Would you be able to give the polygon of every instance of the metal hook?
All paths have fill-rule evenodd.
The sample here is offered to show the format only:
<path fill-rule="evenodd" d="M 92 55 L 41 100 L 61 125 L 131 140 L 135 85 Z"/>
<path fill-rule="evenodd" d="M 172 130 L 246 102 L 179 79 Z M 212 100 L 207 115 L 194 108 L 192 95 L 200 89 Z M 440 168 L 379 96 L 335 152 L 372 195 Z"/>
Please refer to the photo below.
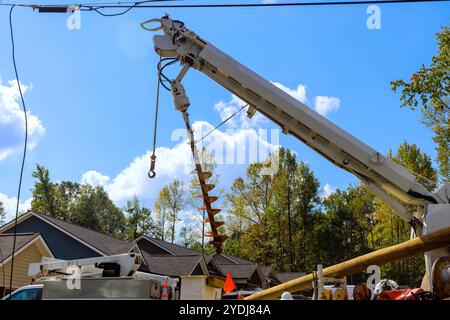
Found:
<path fill-rule="evenodd" d="M 144 29 L 148 31 L 153 31 L 151 32 L 157 31 L 162 29 L 162 20 L 160 19 L 151 19 L 141 23 L 140 26 Z M 145 25 L 149 23 L 153 23 L 154 22 L 159 22 L 161 25 L 159 27 L 153 28 L 149 28 L 145 26 Z"/>
<path fill-rule="evenodd" d="M 150 169 L 148 173 L 148 177 L 152 179 L 153 178 L 156 176 L 155 167 L 155 162 L 156 158 L 155 154 L 152 154 L 151 159 Z"/>

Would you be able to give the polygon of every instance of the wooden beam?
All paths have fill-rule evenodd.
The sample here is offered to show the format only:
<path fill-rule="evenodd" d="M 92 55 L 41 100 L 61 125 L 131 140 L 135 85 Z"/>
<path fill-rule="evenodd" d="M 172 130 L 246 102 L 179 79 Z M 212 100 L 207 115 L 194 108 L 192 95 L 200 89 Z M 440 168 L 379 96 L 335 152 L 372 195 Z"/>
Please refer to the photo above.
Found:
<path fill-rule="evenodd" d="M 350 275 L 365 271 L 369 265 L 381 265 L 411 257 L 429 251 L 446 246 L 450 244 L 450 227 L 449 227 L 407 241 L 396 245 L 378 250 L 352 259 L 323 269 L 323 277 L 341 277 Z M 279 297 L 283 292 L 287 291 L 294 292 L 312 287 L 313 273 L 289 281 L 265 290 L 256 293 L 245 298 L 247 300 L 254 300 L 275 299 Z"/>

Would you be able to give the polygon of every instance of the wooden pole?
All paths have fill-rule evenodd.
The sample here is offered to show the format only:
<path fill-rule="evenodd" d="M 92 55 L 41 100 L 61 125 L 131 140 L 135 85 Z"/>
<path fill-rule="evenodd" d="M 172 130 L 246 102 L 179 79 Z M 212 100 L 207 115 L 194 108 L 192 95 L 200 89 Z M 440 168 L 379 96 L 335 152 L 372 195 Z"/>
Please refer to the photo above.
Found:
<path fill-rule="evenodd" d="M 418 237 L 396 245 L 378 250 L 352 259 L 323 269 L 323 277 L 341 277 L 350 275 L 365 271 L 369 265 L 381 265 L 410 257 L 438 248 L 444 247 L 450 244 L 450 227 Z M 312 287 L 313 277 L 313 273 L 289 281 L 265 290 L 256 293 L 245 298 L 247 300 L 255 300 L 276 299 L 285 291 L 295 292 Z"/>

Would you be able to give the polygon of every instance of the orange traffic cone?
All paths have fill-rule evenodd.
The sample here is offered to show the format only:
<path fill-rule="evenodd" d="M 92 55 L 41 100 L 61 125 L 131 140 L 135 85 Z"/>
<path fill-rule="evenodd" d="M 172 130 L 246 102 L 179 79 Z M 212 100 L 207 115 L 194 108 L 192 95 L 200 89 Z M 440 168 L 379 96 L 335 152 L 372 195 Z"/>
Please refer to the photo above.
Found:
<path fill-rule="evenodd" d="M 163 285 L 161 297 L 161 300 L 168 300 L 168 294 L 167 283 L 165 282 L 164 281 Z"/>

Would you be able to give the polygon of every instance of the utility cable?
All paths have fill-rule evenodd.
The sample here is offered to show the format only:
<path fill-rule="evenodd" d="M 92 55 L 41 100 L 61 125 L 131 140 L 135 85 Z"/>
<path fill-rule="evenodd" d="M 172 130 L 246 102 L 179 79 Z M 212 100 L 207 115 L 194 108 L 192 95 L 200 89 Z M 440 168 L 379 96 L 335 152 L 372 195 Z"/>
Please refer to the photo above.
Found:
<path fill-rule="evenodd" d="M 204 139 L 215 131 L 219 128 L 224 124 L 230 120 L 239 113 L 245 108 L 249 106 L 249 104 L 246 104 L 232 114 L 211 130 L 206 134 L 196 141 L 196 143 L 203 141 Z"/>
<path fill-rule="evenodd" d="M 149 179 L 150 178 L 154 178 L 156 176 L 155 167 L 156 156 L 155 153 L 156 149 L 157 127 L 158 122 L 159 100 L 160 92 L 161 74 L 161 70 L 160 66 L 162 58 L 162 56 L 160 56 L 160 60 L 158 64 L 158 72 L 157 87 L 156 98 L 155 111 L 154 126 L 153 147 L 151 158 L 151 162 L 150 167 L 148 174 Z"/>
<path fill-rule="evenodd" d="M 28 125 L 26 105 L 24 100 L 19 77 L 15 57 L 15 48 L 13 28 L 12 15 L 13 10 L 16 5 L 12 5 L 9 14 L 9 21 L 11 42 L 12 54 L 12 60 L 17 83 L 21 99 L 24 114 L 25 124 L 25 133 L 23 153 L 18 187 L 16 207 L 14 225 L 14 230 L 13 245 L 11 263 L 11 267 L 9 289 L 12 293 L 12 287 L 14 268 L 14 256 L 16 248 L 17 228 L 18 218 L 18 214 L 20 199 L 22 181 L 27 148 Z"/>
<path fill-rule="evenodd" d="M 128 7 L 126 6 L 123 7 L 128 9 L 126 9 L 123 11 L 122 12 L 109 14 L 101 12 L 99 9 L 109 5 L 111 4 L 102 4 L 100 8 L 96 8 L 92 7 L 92 10 L 96 12 L 101 15 L 106 17 L 119 16 L 125 14 L 131 10 L 132 9 L 145 3 L 158 2 L 162 2 L 177 1 L 179 0 L 145 0 L 147 1 L 129 2 L 127 3 L 132 3 L 134 4 Z M 90 11 L 92 11 L 91 10 L 87 10 Z"/>
<path fill-rule="evenodd" d="M 149 2 L 175 1 L 173 0 L 147 0 L 149 1 L 132 2 L 132 5 L 123 5 L 131 2 L 108 2 L 110 3 L 97 5 L 91 3 L 79 4 L 77 5 L 84 11 L 94 11 L 101 14 L 97 9 L 112 8 L 164 8 L 231 8 L 254 7 L 275 7 L 298 6 L 327 6 L 350 5 L 361 5 L 384 4 L 424 3 L 443 2 L 449 2 L 450 0 L 368 0 L 346 1 L 299 2 L 269 3 L 245 3 L 201 4 L 160 5 L 144 5 Z M 3 3 L 0 6 L 13 6 L 30 7 L 35 9 L 57 7 L 69 7 L 74 5 L 72 4 L 53 5 L 51 4 L 21 4 Z M 111 16 L 106 14 L 102 14 L 106 16 Z M 114 14 L 119 15 L 124 13 Z"/>
<path fill-rule="evenodd" d="M 6 295 L 5 292 L 6 292 L 6 288 L 5 279 L 6 281 L 5 272 L 5 268 L 3 265 L 2 270 L 2 292 L 0 298 Z M 4 260 L 3 254 L 1 248 L 0 249 L 0 262 L 3 262 Z"/>

